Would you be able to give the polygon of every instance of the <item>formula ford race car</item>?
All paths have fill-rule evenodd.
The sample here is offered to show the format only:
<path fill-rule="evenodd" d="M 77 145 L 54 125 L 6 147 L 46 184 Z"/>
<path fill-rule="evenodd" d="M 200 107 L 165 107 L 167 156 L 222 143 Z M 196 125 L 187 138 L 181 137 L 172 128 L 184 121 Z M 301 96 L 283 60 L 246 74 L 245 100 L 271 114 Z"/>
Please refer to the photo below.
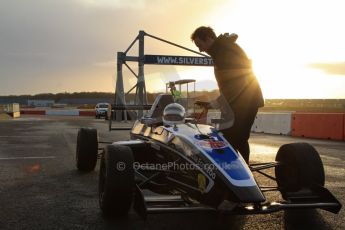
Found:
<path fill-rule="evenodd" d="M 76 162 L 78 170 L 86 172 L 94 170 L 98 158 L 101 158 L 99 176 L 99 204 L 104 216 L 110 217 L 126 215 L 132 206 L 138 214 L 144 218 L 151 213 L 188 212 L 220 212 L 224 214 L 260 214 L 289 209 L 311 209 L 320 208 L 337 214 L 342 206 L 336 198 L 324 187 L 325 179 L 323 164 L 317 151 L 310 145 L 306 143 L 298 143 L 286 144 L 280 147 L 275 162 L 252 164 L 248 165 L 237 151 L 236 152 L 218 130 L 211 126 L 199 123 L 193 118 L 185 118 L 185 109 L 174 101 L 172 95 L 163 94 L 158 96 L 147 115 L 136 121 L 130 131 L 131 139 L 126 141 L 117 141 L 100 148 L 97 136 L 97 130 L 86 128 L 79 129 L 77 141 Z M 257 172 L 276 182 L 276 186 L 264 186 L 257 183 L 252 172 Z M 275 191 L 281 193 L 281 201 L 267 201 L 263 193 Z M 275 178 L 262 170 L 274 168 Z"/>

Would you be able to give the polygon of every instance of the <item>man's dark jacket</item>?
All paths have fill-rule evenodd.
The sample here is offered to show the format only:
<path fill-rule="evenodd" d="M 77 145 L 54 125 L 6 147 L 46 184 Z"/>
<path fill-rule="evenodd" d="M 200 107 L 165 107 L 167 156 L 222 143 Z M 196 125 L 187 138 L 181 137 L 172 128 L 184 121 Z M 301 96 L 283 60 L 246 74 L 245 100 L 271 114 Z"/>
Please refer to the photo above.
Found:
<path fill-rule="evenodd" d="M 235 43 L 237 36 L 221 35 L 220 34 L 210 48 L 209 53 L 213 60 L 214 64 L 214 69 L 216 80 L 217 80 L 220 92 L 231 106 L 246 108 L 258 108 L 264 106 L 264 101 L 260 86 L 252 70 L 251 62 L 240 46 Z"/>

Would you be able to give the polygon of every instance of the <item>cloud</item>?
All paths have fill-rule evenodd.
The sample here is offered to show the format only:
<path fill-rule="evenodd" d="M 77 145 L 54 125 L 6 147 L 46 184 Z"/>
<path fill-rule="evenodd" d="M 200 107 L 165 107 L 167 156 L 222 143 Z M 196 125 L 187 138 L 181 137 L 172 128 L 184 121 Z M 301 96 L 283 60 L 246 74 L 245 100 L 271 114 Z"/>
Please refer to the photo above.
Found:
<path fill-rule="evenodd" d="M 88 7 L 93 7 L 106 8 L 110 7 L 112 8 L 123 9 L 128 8 L 139 9 L 143 9 L 145 6 L 145 0 L 132 0 L 128 1 L 118 0 L 76 0 L 79 2 L 84 5 Z"/>
<path fill-rule="evenodd" d="M 309 67 L 322 70 L 323 71 L 326 73 L 334 75 L 345 75 L 345 62 L 336 62 L 332 63 L 312 63 L 308 65 Z"/>
<path fill-rule="evenodd" d="M 212 8 L 220 4 L 225 0 L 202 0 L 203 4 L 197 4 L 193 1 L 183 0 L 132 0 L 128 1 L 122 0 L 14 0 L 4 1 L 0 0 L 0 94 L 12 94 L 35 93 L 61 90 L 56 86 L 60 84 L 68 90 L 76 91 L 95 90 L 99 91 L 108 90 L 99 84 L 100 78 L 108 80 L 108 85 L 113 85 L 113 76 L 116 72 L 116 52 L 125 50 L 137 35 L 139 30 L 144 30 L 149 33 L 180 44 L 194 47 L 189 38 L 191 32 Z M 159 43 L 152 39 L 145 39 L 145 53 L 150 54 L 173 54 L 178 55 L 179 49 Z M 137 46 L 134 46 L 132 55 L 137 55 Z M 163 67 L 157 67 L 156 73 L 162 72 Z M 150 74 L 149 69 L 145 67 L 145 74 Z"/>

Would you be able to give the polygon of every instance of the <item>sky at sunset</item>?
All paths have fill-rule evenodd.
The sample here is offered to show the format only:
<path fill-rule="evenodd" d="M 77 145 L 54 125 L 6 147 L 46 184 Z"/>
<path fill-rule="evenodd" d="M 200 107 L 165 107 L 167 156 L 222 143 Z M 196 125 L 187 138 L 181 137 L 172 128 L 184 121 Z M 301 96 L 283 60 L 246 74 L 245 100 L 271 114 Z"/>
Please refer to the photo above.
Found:
<path fill-rule="evenodd" d="M 198 1 L 178 0 L 51 0 L 0 0 L 0 95 L 13 95 L 66 92 L 97 91 L 114 92 L 116 77 L 116 53 L 127 49 L 140 30 L 195 50 L 195 46 L 190 39 L 190 34 L 200 25 L 212 26 L 217 34 L 228 32 L 240 35 L 237 42 L 252 60 L 255 72 L 262 87 L 265 98 L 345 98 L 345 32 L 343 24 L 345 20 L 345 0 L 202 0 Z M 194 67 L 145 65 L 146 89 L 151 92 L 163 91 L 167 81 L 189 78 L 197 79 L 197 89 L 211 90 L 217 88 L 212 67 Z M 194 55 L 151 39 L 145 38 L 145 54 Z M 125 88 L 130 89 L 137 80 L 129 71 L 124 71 Z M 130 55 L 137 55 L 137 44 L 131 50 Z M 136 66 L 133 62 L 132 67 L 136 71 Z"/>

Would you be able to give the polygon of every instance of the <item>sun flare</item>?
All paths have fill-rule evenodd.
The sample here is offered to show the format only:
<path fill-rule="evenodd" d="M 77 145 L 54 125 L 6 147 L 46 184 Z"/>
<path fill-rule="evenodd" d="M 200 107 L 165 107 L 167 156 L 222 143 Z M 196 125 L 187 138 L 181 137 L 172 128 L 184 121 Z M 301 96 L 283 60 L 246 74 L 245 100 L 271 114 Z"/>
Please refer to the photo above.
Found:
<path fill-rule="evenodd" d="M 338 89 L 339 85 L 345 86 L 345 78 L 342 76 L 328 75 L 323 71 L 311 68 L 310 63 L 344 61 L 345 45 L 340 46 L 345 39 L 345 33 L 337 27 L 344 18 L 342 11 L 344 3 L 340 1 L 279 1 L 269 0 L 259 1 L 245 0 L 243 1 L 228 1 L 214 12 L 208 16 L 217 34 L 226 32 L 239 34 L 238 43 L 246 52 L 253 63 L 253 67 L 262 87 L 265 98 L 330 98 L 339 97 Z"/>

